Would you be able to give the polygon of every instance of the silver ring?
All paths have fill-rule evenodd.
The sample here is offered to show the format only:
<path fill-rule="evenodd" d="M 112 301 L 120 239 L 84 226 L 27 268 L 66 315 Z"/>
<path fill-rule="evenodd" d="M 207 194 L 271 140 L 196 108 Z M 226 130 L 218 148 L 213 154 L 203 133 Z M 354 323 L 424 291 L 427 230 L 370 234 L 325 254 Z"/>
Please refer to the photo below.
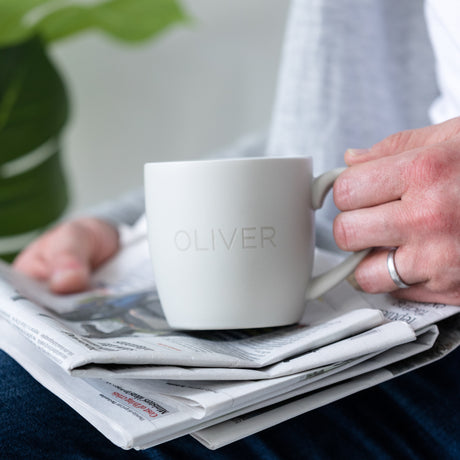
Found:
<path fill-rule="evenodd" d="M 395 284 L 398 288 L 405 289 L 410 287 L 410 285 L 406 284 L 401 278 L 396 268 L 395 263 L 395 255 L 397 248 L 394 248 L 389 251 L 387 258 L 387 265 L 389 274 L 391 278 Z"/>

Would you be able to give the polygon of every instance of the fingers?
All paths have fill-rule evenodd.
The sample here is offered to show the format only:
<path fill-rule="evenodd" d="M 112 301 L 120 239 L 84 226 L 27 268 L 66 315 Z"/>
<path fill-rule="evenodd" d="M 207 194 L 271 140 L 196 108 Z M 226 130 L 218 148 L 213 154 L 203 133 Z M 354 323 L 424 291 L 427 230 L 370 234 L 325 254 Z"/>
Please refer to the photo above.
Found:
<path fill-rule="evenodd" d="M 360 208 L 370 207 L 400 199 L 404 195 L 408 188 L 411 175 L 410 170 L 417 152 L 413 151 L 411 155 L 407 155 L 399 158 L 387 157 L 357 165 L 349 168 L 342 173 L 337 179 L 334 185 L 333 192 L 334 200 L 337 208 L 343 211 Z"/>
<path fill-rule="evenodd" d="M 354 275 L 356 282 L 363 291 L 370 293 L 377 293 L 406 291 L 411 290 L 426 281 L 427 277 L 423 270 L 423 266 L 414 264 L 410 251 L 403 247 L 401 247 L 396 250 L 394 262 L 400 278 L 407 284 L 412 286 L 408 289 L 399 289 L 391 278 L 388 267 L 387 261 L 389 248 L 378 248 L 371 252 L 360 264 L 355 271 Z"/>
<path fill-rule="evenodd" d="M 57 293 L 67 293 L 79 291 L 85 289 L 89 282 L 90 266 L 90 249 L 88 244 L 86 232 L 74 223 L 61 226 L 46 233 L 18 256 L 13 264 L 14 268 L 34 278 L 48 282 L 51 290 Z"/>
<path fill-rule="evenodd" d="M 41 244 L 34 248 L 28 248 L 16 258 L 13 265 L 15 269 L 31 277 L 41 281 L 47 281 L 51 290 L 57 293 L 69 293 L 84 290 L 88 285 L 90 273 L 88 262 L 74 257 L 70 254 L 64 259 L 60 257 L 51 261 L 41 254 L 45 249 Z"/>
<path fill-rule="evenodd" d="M 369 149 L 348 149 L 345 155 L 345 163 L 350 166 L 388 156 L 393 156 L 401 153 L 429 145 L 437 144 L 460 134 L 460 119 L 455 118 L 437 125 L 432 125 L 421 128 L 399 132 L 389 136 L 376 144 Z"/>
<path fill-rule="evenodd" d="M 390 278 L 386 264 L 388 249 L 379 248 L 365 259 L 361 263 L 353 275 L 347 279 L 354 288 L 371 294 L 386 293 L 391 293 L 392 296 L 402 300 L 435 303 L 441 303 L 451 305 L 459 305 L 459 300 L 458 289 L 443 291 L 435 291 L 430 288 L 428 283 L 423 280 L 414 283 L 410 283 L 410 287 L 405 289 L 399 289 Z M 415 279 L 406 268 L 402 258 L 400 256 L 397 263 L 398 269 L 398 273 L 402 272 L 406 273 L 400 277 L 407 283 L 409 279 Z"/>
<path fill-rule="evenodd" d="M 397 155 L 403 152 L 417 148 L 422 147 L 428 143 L 431 133 L 429 127 L 419 129 L 402 131 L 391 135 L 368 149 L 348 149 L 345 153 L 345 163 L 350 166 L 379 159 L 385 157 Z"/>
<path fill-rule="evenodd" d="M 409 219 L 406 212 L 406 206 L 399 200 L 370 208 L 360 209 L 340 213 L 334 220 L 333 229 L 334 238 L 339 248 L 345 251 L 356 251 L 372 247 L 401 246 L 406 243 L 410 229 L 407 224 Z"/>
<path fill-rule="evenodd" d="M 14 268 L 19 271 L 31 277 L 39 280 L 43 280 L 47 279 L 49 270 L 45 261 L 41 258 L 39 253 L 39 249 L 36 244 L 31 244 L 28 248 L 19 254 L 16 258 L 13 263 Z"/>
<path fill-rule="evenodd" d="M 68 247 L 64 245 L 61 246 L 58 240 L 55 247 L 54 256 L 49 259 L 49 268 L 50 272 L 48 280 L 50 289 L 57 293 L 68 293 L 81 291 L 87 288 L 89 284 L 91 272 L 91 255 L 87 248 Z"/>
<path fill-rule="evenodd" d="M 388 249 L 376 250 L 363 260 L 355 272 L 356 283 L 365 291 L 370 293 L 391 292 L 397 297 L 428 302 L 443 302 L 460 305 L 460 243 L 460 232 L 455 224 L 459 219 L 458 203 L 460 163 L 458 152 L 460 141 L 460 116 L 441 124 L 415 130 L 409 130 L 390 136 L 369 149 L 348 150 L 345 159 L 350 168 L 340 175 L 334 186 L 334 198 L 337 206 L 342 212 L 334 222 L 334 235 L 341 249 L 358 250 L 367 247 L 396 246 L 395 265 L 399 275 L 408 288 L 398 289 L 390 274 L 387 263 Z M 395 278 L 395 270 L 390 267 Z"/>
<path fill-rule="evenodd" d="M 40 280 L 48 281 L 50 289 L 57 293 L 69 293 L 83 290 L 88 287 L 91 271 L 102 263 L 118 249 L 118 232 L 110 225 L 96 219 L 81 219 L 76 221 L 65 223 L 46 233 L 20 254 L 14 262 L 14 267 L 18 270 Z"/>
<path fill-rule="evenodd" d="M 442 293 L 436 292 L 431 291 L 428 287 L 423 284 L 411 287 L 408 289 L 400 289 L 391 293 L 393 296 L 399 299 L 422 302 L 439 303 L 451 305 L 459 305 L 459 301 L 458 292 L 453 293 L 451 292 Z"/>
<path fill-rule="evenodd" d="M 398 248 L 395 255 L 395 263 L 398 273 L 403 281 L 409 285 L 409 288 L 401 289 L 396 286 L 389 274 L 387 263 L 387 258 L 389 249 L 385 248 L 378 248 L 371 253 L 362 261 L 349 281 L 355 288 L 371 294 L 386 293 L 390 293 L 395 297 L 399 299 L 422 302 L 443 303 L 453 305 L 459 305 L 458 288 L 451 290 L 433 290 L 428 279 L 428 275 L 421 269 L 420 264 L 411 262 L 410 253 L 402 248 Z"/>

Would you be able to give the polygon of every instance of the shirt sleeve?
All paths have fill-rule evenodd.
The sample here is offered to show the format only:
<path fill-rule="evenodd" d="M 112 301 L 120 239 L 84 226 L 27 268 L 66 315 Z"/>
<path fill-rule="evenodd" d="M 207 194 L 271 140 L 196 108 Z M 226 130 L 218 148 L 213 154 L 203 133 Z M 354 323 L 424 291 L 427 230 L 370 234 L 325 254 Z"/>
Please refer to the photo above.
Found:
<path fill-rule="evenodd" d="M 115 226 L 127 225 L 130 226 L 134 224 L 144 212 L 145 207 L 144 200 L 144 193 L 142 188 L 137 188 L 112 200 L 105 201 L 90 208 L 85 211 L 85 215 L 99 218 L 108 222 Z"/>
<path fill-rule="evenodd" d="M 429 34 L 435 56 L 435 64 L 436 76 L 440 94 L 435 100 L 430 108 L 429 115 L 432 122 L 437 123 L 456 117 L 460 115 L 460 4 L 458 0 L 425 0 L 425 15 Z"/>

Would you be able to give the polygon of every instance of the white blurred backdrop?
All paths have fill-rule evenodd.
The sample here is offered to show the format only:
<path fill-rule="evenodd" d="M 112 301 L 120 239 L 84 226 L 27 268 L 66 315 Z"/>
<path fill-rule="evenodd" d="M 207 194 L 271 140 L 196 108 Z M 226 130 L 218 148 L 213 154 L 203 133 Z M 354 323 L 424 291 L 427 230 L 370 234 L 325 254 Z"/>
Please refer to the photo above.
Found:
<path fill-rule="evenodd" d="M 191 24 L 176 26 L 154 40 L 141 45 L 127 46 L 95 33 L 83 35 L 58 44 L 51 51 L 67 82 L 72 102 L 72 115 L 64 139 L 64 156 L 73 195 L 71 211 L 76 211 L 142 185 L 143 164 L 148 161 L 199 158 L 228 145 L 247 133 L 266 130 L 269 125 L 288 6 L 288 0 L 185 0 L 183 4 L 193 19 Z"/>

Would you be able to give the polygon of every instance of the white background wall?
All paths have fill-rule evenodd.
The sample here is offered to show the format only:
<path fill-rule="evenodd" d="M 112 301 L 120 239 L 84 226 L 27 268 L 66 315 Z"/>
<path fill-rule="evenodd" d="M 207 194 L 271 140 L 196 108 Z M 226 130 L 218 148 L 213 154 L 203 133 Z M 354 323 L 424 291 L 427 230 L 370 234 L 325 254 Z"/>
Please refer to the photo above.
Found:
<path fill-rule="evenodd" d="M 142 166 L 147 161 L 199 158 L 227 145 L 246 133 L 264 130 L 269 125 L 288 4 L 288 0 L 187 0 L 182 3 L 195 21 L 191 24 L 177 26 L 155 40 L 141 45 L 129 46 L 94 33 L 82 35 L 56 45 L 51 52 L 68 83 L 72 101 L 72 117 L 65 136 L 65 163 L 70 177 L 73 196 L 72 210 L 77 210 L 117 195 L 142 184 Z"/>

